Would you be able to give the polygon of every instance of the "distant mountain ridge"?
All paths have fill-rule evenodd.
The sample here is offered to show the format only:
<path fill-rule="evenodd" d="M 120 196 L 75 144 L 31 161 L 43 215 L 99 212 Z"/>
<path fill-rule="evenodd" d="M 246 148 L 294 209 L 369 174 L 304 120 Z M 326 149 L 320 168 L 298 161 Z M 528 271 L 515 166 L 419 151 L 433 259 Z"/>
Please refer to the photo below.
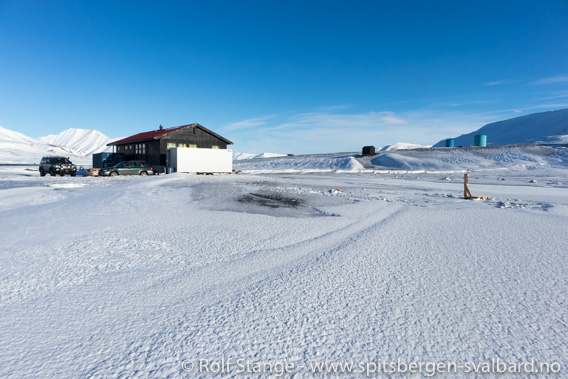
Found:
<path fill-rule="evenodd" d="M 479 134 L 483 134 L 487 135 L 487 142 L 488 146 L 494 146 L 520 144 L 545 143 L 568 143 L 568 109 L 564 109 L 553 111 L 536 113 L 488 124 L 473 132 L 465 134 L 455 138 L 454 146 L 473 146 L 474 142 L 474 135 Z M 445 139 L 435 144 L 434 147 L 445 147 Z"/>
<path fill-rule="evenodd" d="M 96 130 L 93 130 L 70 128 L 56 135 L 50 135 L 38 138 L 38 140 L 52 145 L 65 147 L 73 150 L 80 155 L 89 155 L 95 153 L 105 151 L 110 149 L 106 145 L 113 140 Z"/>
<path fill-rule="evenodd" d="M 18 132 L 7 129 L 0 126 L 0 164 L 37 164 L 44 155 L 60 155 L 69 156 L 76 164 L 88 165 L 92 162 L 91 155 L 96 152 L 111 151 L 106 145 L 114 140 L 95 130 L 70 128 L 56 135 L 50 135 L 35 139 Z M 455 138 L 455 146 L 473 146 L 474 134 L 486 134 L 488 138 L 488 145 L 492 146 L 537 143 L 568 143 L 568 108 L 554 111 L 537 113 L 488 124 L 473 132 L 465 134 Z M 259 154 L 235 153 L 234 160 L 257 158 L 262 158 L 282 156 L 284 154 L 275 154 L 267 153 Z M 422 147 L 427 147 L 404 143 L 400 143 L 381 147 L 380 151 L 388 151 Z M 441 140 L 434 147 L 445 147 L 445 140 Z"/>
<path fill-rule="evenodd" d="M 0 126 L 0 163 L 7 164 L 37 164 L 43 156 L 50 155 L 62 155 L 70 157 L 73 162 L 78 164 L 87 165 L 92 162 L 91 154 L 104 151 L 110 151 L 106 144 L 113 140 L 96 130 L 76 129 L 72 128 L 66 130 L 59 134 L 46 136 L 36 139 Z"/>

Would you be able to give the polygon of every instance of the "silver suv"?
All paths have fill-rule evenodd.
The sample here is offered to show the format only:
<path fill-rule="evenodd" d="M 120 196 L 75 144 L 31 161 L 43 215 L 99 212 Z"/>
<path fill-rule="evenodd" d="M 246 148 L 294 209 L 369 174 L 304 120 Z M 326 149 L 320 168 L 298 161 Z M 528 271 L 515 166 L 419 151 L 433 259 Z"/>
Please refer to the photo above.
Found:
<path fill-rule="evenodd" d="M 40 174 L 42 177 L 49 173 L 52 177 L 58 174 L 62 176 L 66 174 L 70 174 L 72 176 L 76 176 L 77 171 L 77 167 L 66 157 L 60 156 L 50 156 L 46 157 L 43 157 L 40 163 L 39 170 Z"/>

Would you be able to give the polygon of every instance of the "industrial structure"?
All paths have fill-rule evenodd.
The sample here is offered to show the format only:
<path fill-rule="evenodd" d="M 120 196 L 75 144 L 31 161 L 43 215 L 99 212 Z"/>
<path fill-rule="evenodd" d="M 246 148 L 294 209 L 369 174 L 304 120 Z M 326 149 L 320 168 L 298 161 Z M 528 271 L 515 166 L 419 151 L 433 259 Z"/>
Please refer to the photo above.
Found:
<path fill-rule="evenodd" d="M 374 146 L 364 146 L 362 149 L 362 155 L 365 156 L 371 156 L 376 154 L 376 151 Z"/>

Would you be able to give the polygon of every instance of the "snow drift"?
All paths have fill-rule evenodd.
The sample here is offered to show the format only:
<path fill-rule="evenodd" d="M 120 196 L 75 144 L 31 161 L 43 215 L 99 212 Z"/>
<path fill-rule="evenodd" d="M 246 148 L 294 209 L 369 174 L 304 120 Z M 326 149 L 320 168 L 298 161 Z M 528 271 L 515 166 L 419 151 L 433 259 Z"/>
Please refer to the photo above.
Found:
<path fill-rule="evenodd" d="M 405 150 L 411 149 L 428 148 L 432 146 L 430 145 L 423 145 L 399 142 L 391 145 L 387 145 L 381 148 L 380 147 L 380 151 L 386 151 Z"/>
<path fill-rule="evenodd" d="M 265 153 L 258 154 L 248 153 L 234 153 L 233 159 L 235 160 L 250 159 L 265 158 L 280 157 L 287 156 L 287 154 L 269 153 L 265 152 Z"/>
<path fill-rule="evenodd" d="M 311 156 L 278 157 L 273 158 L 238 160 L 233 162 L 233 168 L 239 170 L 252 170 L 256 171 L 260 170 L 264 171 L 301 170 L 361 170 L 365 167 L 353 156 L 339 155 L 341 156 L 325 155 L 326 156 L 316 155 Z"/>

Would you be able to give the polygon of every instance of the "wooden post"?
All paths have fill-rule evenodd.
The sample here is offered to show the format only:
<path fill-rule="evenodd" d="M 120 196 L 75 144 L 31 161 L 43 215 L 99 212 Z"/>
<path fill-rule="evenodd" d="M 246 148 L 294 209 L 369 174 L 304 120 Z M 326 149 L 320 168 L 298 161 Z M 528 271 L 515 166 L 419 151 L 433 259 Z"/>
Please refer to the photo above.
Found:
<path fill-rule="evenodd" d="M 469 173 L 465 173 L 464 176 L 464 198 L 468 199 L 472 198 L 468 185 L 469 183 Z"/>
<path fill-rule="evenodd" d="M 491 196 L 475 196 L 471 195 L 468 184 L 469 184 L 469 173 L 465 173 L 467 174 L 464 174 L 464 198 L 467 199 L 475 199 L 486 200 L 491 199 Z"/>

